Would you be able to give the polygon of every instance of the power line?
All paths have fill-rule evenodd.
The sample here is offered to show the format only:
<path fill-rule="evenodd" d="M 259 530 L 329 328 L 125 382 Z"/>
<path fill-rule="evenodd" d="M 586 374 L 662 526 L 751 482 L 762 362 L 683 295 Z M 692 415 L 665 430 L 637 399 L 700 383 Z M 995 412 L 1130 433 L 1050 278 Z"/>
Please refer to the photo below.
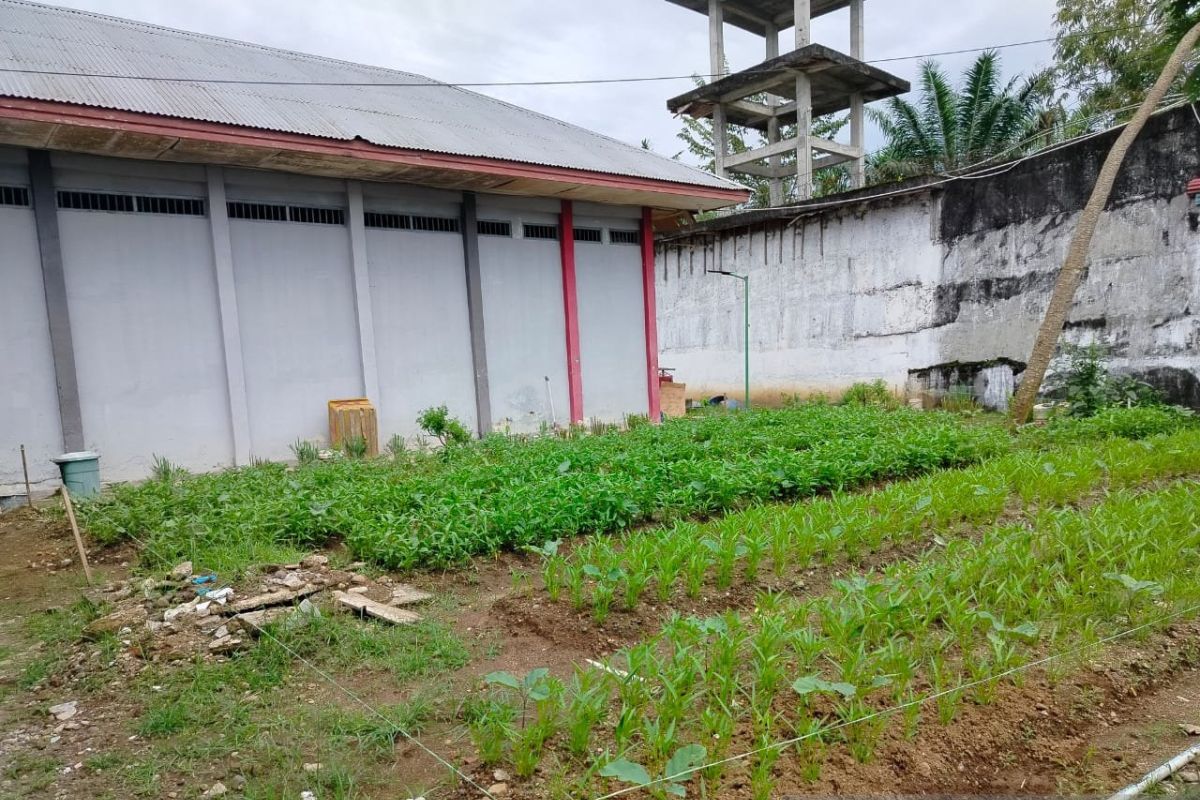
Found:
<path fill-rule="evenodd" d="M 390 88 L 489 88 L 620 84 L 720 78 L 726 74 L 697 74 L 585 79 L 512 81 L 443 82 L 430 80 L 393 82 L 389 81 L 300 81 L 228 78 L 208 78 L 192 76 L 160 76 L 54 70 L 12 67 L 0 67 L 0 73 L 42 76 L 69 77 L 175 83 L 198 83 L 217 85 L 298 86 L 361 88 L 377 87 Z M 865 64 L 882 64 L 1021 47 L 1055 42 L 1060 37 L 1049 37 L 987 46 L 865 60 Z M 1067 35 L 1067 38 L 1146 29 L 1148 25 L 1120 27 Z M 777 71 L 768 69 L 760 70 L 749 69 L 742 74 L 771 73 Z"/>

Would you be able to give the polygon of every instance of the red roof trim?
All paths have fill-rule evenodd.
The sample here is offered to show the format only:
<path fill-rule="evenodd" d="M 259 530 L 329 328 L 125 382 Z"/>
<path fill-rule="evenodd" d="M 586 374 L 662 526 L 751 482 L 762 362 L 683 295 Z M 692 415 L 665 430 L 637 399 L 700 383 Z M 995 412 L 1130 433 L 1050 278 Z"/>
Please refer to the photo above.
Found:
<path fill-rule="evenodd" d="M 430 168 L 516 178 L 528 178 L 617 189 L 740 202 L 749 196 L 748 190 L 719 188 L 481 157 L 456 155 L 381 146 L 361 140 L 343 140 L 156 115 L 106 109 L 51 101 L 10 98 L 0 98 L 0 119 L 15 119 L 147 134 L 218 143 L 347 157 Z"/>

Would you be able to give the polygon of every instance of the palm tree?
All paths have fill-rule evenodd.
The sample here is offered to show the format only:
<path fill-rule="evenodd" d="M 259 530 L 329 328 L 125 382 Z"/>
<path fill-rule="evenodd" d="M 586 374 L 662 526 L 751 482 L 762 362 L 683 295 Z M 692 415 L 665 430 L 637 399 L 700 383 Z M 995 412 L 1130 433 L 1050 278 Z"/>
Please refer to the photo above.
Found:
<path fill-rule="evenodd" d="M 889 99 L 883 110 L 869 109 L 872 117 L 887 138 L 887 145 L 870 159 L 869 166 L 875 181 L 892 180 L 920 174 L 951 172 L 983 162 L 998 160 L 1043 145 L 1065 126 L 1065 117 L 1061 104 L 1055 101 L 1052 71 L 1044 70 L 1023 81 L 1018 77 L 1002 84 L 999 56 L 995 50 L 982 53 L 964 75 L 963 88 L 956 90 L 939 64 L 933 60 L 922 63 L 920 81 L 922 97 L 916 104 L 900 98 Z"/>

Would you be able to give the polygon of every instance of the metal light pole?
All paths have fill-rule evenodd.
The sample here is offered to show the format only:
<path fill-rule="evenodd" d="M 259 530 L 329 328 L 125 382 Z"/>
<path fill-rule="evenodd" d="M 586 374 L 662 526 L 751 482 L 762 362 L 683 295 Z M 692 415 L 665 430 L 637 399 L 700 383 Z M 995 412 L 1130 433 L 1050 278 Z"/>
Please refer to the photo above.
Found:
<path fill-rule="evenodd" d="M 750 409 L 750 310 L 749 287 L 749 275 L 743 275 L 724 270 L 705 270 L 710 274 L 717 274 L 732 277 L 743 282 L 744 296 L 744 405 L 745 409 Z"/>

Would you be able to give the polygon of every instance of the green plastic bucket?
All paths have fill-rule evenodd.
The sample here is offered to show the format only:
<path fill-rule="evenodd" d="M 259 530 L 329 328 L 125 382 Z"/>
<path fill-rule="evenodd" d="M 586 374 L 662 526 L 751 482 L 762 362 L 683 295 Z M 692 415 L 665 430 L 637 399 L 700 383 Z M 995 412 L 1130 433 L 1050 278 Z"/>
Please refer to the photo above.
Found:
<path fill-rule="evenodd" d="M 62 482 L 73 498 L 90 498 L 98 494 L 100 490 L 99 465 L 99 454 L 89 451 L 81 451 L 61 455 L 53 460 L 60 468 Z"/>

